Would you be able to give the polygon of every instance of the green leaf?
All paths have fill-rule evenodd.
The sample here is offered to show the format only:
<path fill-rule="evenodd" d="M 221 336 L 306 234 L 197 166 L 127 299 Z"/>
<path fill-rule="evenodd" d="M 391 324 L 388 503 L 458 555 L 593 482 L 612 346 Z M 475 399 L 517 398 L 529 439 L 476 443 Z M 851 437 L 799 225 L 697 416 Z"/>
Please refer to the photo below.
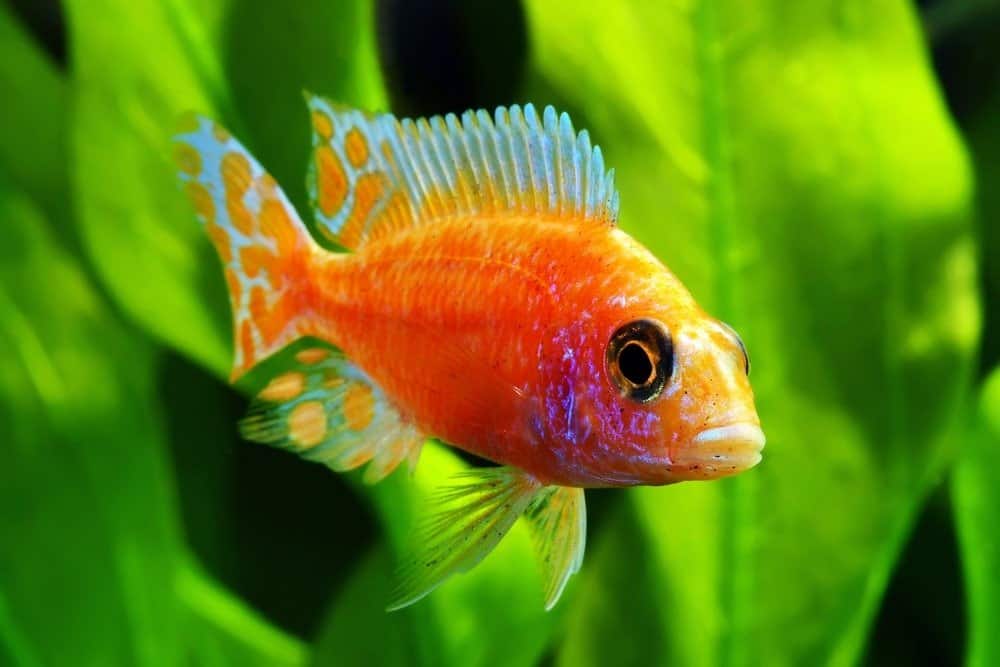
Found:
<path fill-rule="evenodd" d="M 0 250 L 0 404 L 0 522 L 4 527 L 0 557 L 0 653 L 16 664 L 179 664 L 188 656 L 235 664 L 300 664 L 303 658 L 301 646 L 272 629 L 262 633 L 262 624 L 228 624 L 228 634 L 204 621 L 221 616 L 198 601 L 227 595 L 203 579 L 200 597 L 183 594 L 191 588 L 185 567 L 186 557 L 175 513 L 172 483 L 153 391 L 154 357 L 148 345 L 120 324 L 97 295 L 72 257 L 56 243 L 35 205 L 2 183 L 0 187 L 0 219 L 5 221 L 5 242 Z"/>
<path fill-rule="evenodd" d="M 996 462 L 1000 447 L 1000 366 L 990 376 L 983 387 L 966 446 L 954 471 L 952 487 L 956 521 L 963 562 L 968 603 L 969 635 L 966 664 L 972 666 L 994 665 L 1000 661 L 1000 583 L 996 575 L 1000 562 L 1000 542 L 997 538 L 997 517 L 1000 512 L 1000 474 Z"/>
<path fill-rule="evenodd" d="M 304 177 L 307 165 L 308 120 L 301 94 L 303 87 L 363 108 L 384 108 L 385 99 L 376 65 L 372 4 L 365 0 L 337 4 L 316 0 L 291 6 L 267 2 L 197 4 L 178 0 L 149 6 L 116 0 L 68 1 L 74 63 L 79 75 L 73 133 L 76 162 L 74 178 L 86 248 L 109 292 L 132 318 L 156 337 L 224 377 L 231 366 L 230 326 L 221 271 L 175 182 L 168 143 L 175 115 L 191 107 L 221 118 L 260 158 L 304 212 Z M 400 622 L 410 628 L 413 653 L 422 664 L 532 664 L 544 651 L 558 616 L 543 613 L 541 592 L 528 537 L 519 529 L 475 572 L 452 580 L 424 602 L 392 616 L 373 612 L 384 600 L 376 599 L 368 608 L 371 620 L 352 641 L 378 643 Z M 424 452 L 415 483 L 400 474 L 375 487 L 358 486 L 358 492 L 372 499 L 393 546 L 400 549 L 426 494 L 462 466 L 454 456 L 433 444 Z M 355 650 L 334 639 L 343 633 L 339 620 L 322 632 L 318 643 L 326 648 L 317 662 Z M 335 604 L 330 617 L 337 620 L 351 614 L 354 603 L 348 596 Z M 504 628 L 504 634 L 483 632 L 484 627 Z M 497 608 L 510 608 L 498 619 Z M 507 639 L 519 637 L 514 649 Z"/>
<path fill-rule="evenodd" d="M 56 66 L 36 46 L 6 5 L 0 5 L 0 87 L 6 99 L 17 102 L 5 104 L 4 121 L 0 126 L 0 172 L 6 173 L 16 187 L 35 200 L 62 235 L 72 230 L 69 214 L 66 120 L 67 86 Z"/>
<path fill-rule="evenodd" d="M 649 544 L 648 587 L 657 594 L 638 597 L 585 582 L 574 614 L 594 620 L 608 607 L 621 609 L 627 620 L 608 625 L 574 620 L 564 644 L 647 643 L 678 664 L 851 664 L 859 659 L 870 622 L 915 512 L 946 457 L 969 382 L 970 358 L 978 330 L 974 250 L 969 231 L 970 174 L 967 159 L 940 100 L 911 10 L 902 0 L 791 3 L 700 0 L 663 4 L 534 0 L 526 3 L 532 52 L 528 90 L 535 103 L 553 102 L 567 109 L 602 147 L 617 173 L 621 194 L 621 224 L 664 259 L 706 308 L 740 330 L 755 360 L 753 382 L 768 443 L 761 467 L 730 481 L 631 492 L 639 532 L 621 542 Z M 582 575 L 604 581 L 636 552 L 599 543 L 610 537 L 596 534 L 594 554 L 613 554 L 585 564 Z M 638 629 L 657 618 L 664 641 Z"/>
<path fill-rule="evenodd" d="M 156 437 L 155 409 L 148 403 L 151 360 L 149 348 L 130 339 L 110 317 L 70 257 L 56 248 L 39 213 L 29 201 L 0 188 L 0 218 L 6 222 L 0 267 L 0 353 L 4 370 L 0 382 L 3 472 L 0 486 L 5 548 L 0 549 L 4 633 L 15 637 L 16 652 L 45 664 L 171 664 L 180 659 L 177 606 L 171 603 L 172 559 L 179 536 L 172 518 L 169 478 Z M 60 641 L 51 640 L 57 628 Z"/>
<path fill-rule="evenodd" d="M 71 175 L 81 236 L 99 277 L 123 309 L 156 336 L 168 340 L 202 363 L 220 372 L 228 366 L 229 335 L 224 333 L 225 293 L 214 280 L 217 265 L 185 203 L 178 196 L 169 144 L 178 115 L 185 109 L 196 109 L 215 115 L 228 105 L 229 94 L 214 45 L 221 31 L 219 2 L 198 3 L 198 11 L 181 0 L 159 3 L 134 3 L 103 0 L 96 2 L 70 1 L 66 4 L 75 77 L 71 142 L 74 161 Z"/>

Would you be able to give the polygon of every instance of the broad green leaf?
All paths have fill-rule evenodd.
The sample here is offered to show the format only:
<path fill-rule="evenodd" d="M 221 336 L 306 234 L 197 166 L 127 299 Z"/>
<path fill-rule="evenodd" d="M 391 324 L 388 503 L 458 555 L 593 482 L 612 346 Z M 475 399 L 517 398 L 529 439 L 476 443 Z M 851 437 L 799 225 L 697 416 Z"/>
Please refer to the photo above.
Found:
<path fill-rule="evenodd" d="M 662 257 L 708 309 L 740 330 L 754 359 L 753 382 L 768 443 L 761 467 L 729 481 L 634 491 L 630 496 L 638 522 L 623 543 L 649 544 L 647 584 L 655 597 L 586 583 L 564 644 L 645 643 L 666 664 L 851 664 L 860 658 L 869 624 L 917 507 L 947 454 L 969 380 L 971 355 L 978 329 L 974 252 L 969 231 L 970 167 L 934 85 L 912 11 L 902 0 L 797 3 L 693 0 L 663 4 L 532 0 L 527 3 L 531 55 L 528 98 L 564 106 L 605 150 L 608 164 L 616 168 L 621 192 L 621 224 Z M 601 544 L 616 534 L 598 535 L 582 575 L 603 581 L 634 556 L 635 550 Z M 611 606 L 626 617 L 617 624 L 591 623 Z M 657 618 L 661 638 L 640 629 Z M 598 664 L 601 651 L 573 654 Z"/>
<path fill-rule="evenodd" d="M 149 346 L 118 322 L 94 291 L 72 257 L 55 242 L 43 217 L 28 199 L 4 185 L 0 186 L 0 220 L 4 221 L 5 243 L 0 251 L 0 436 L 0 522 L 4 527 L 0 552 L 0 653 L 16 664 L 178 664 L 189 658 L 223 664 L 295 665 L 304 659 L 302 646 L 256 620 L 209 580 L 190 574 L 175 512 L 170 466 L 165 458 L 157 407 L 152 398 L 153 354 Z"/>
<path fill-rule="evenodd" d="M 71 0 L 65 3 L 69 27 L 73 72 L 72 181 L 80 233 L 96 271 L 120 306 L 154 335 L 172 342 L 194 358 L 220 372 L 224 369 L 229 339 L 220 323 L 225 319 L 225 292 L 212 280 L 216 269 L 209 247 L 199 244 L 200 232 L 185 203 L 178 198 L 169 144 L 179 113 L 190 108 L 214 115 L 229 107 L 229 94 L 214 44 L 219 38 L 220 2 L 192 3 L 176 0 L 163 3 Z M 192 293 L 205 293 L 207 298 L 184 298 Z"/>
<path fill-rule="evenodd" d="M 4 105 L 3 122 L 0 126 L 0 171 L 8 175 L 15 185 L 33 199 L 62 234 L 70 231 L 66 125 L 66 109 L 67 87 L 56 67 L 34 43 L 24 29 L 14 18 L 6 4 L 0 4 L 0 90 L 4 90 L 4 98 L 11 102 Z"/>
<path fill-rule="evenodd" d="M 1000 660 L 1000 583 L 996 575 L 1000 562 L 1000 535 L 997 530 L 997 518 L 1000 511 L 1000 474 L 996 462 L 1000 449 L 1000 368 L 996 368 L 984 384 L 977 409 L 974 413 L 968 441 L 955 469 L 952 482 L 954 506 L 965 576 L 968 604 L 969 640 L 966 663 L 971 666 L 996 665 Z"/>
<path fill-rule="evenodd" d="M 156 438 L 155 410 L 149 401 L 150 349 L 127 336 L 113 321 L 70 257 L 56 248 L 43 219 L 29 201 L 0 188 L 0 215 L 5 231 L 0 265 L 1 373 L 2 481 L 0 485 L 4 548 L 0 550 L 0 594 L 3 600 L 3 634 L 12 636 L 16 655 L 43 664 L 171 664 L 180 660 L 179 615 L 171 590 L 177 527 L 172 520 L 169 478 Z"/>
<path fill-rule="evenodd" d="M 220 267 L 176 185 L 168 142 L 176 114 L 191 107 L 221 118 L 274 173 L 303 213 L 308 127 L 301 91 L 305 88 L 363 108 L 385 108 L 385 99 L 376 65 L 372 4 L 365 0 L 341 3 L 315 1 L 291 5 L 263 2 L 197 4 L 176 0 L 161 4 L 102 0 L 98 3 L 69 0 L 68 5 L 77 81 L 73 141 L 76 162 L 73 177 L 87 250 L 108 290 L 129 315 L 156 337 L 224 377 L 231 364 L 230 326 Z M 556 616 L 545 614 L 528 538 L 518 530 L 497 553 L 470 575 L 456 578 L 422 603 L 395 616 L 375 614 L 365 628 L 368 641 L 380 642 L 398 622 L 411 626 L 415 655 L 424 664 L 529 664 L 535 662 L 547 644 Z M 358 486 L 359 493 L 371 498 L 395 547 L 400 548 L 426 493 L 461 466 L 456 458 L 435 446 L 427 447 L 415 483 L 400 474 L 375 487 Z M 337 529 L 325 508 L 317 509 L 317 522 L 331 530 Z M 514 651 L 506 639 L 515 633 L 519 639 Z M 338 648 L 338 642 L 321 638 L 320 645 Z M 517 602 L 498 619 L 496 609 Z M 332 618 L 348 613 L 336 606 Z M 328 629 L 337 636 L 339 623 Z M 483 633 L 487 625 L 499 632 Z"/>

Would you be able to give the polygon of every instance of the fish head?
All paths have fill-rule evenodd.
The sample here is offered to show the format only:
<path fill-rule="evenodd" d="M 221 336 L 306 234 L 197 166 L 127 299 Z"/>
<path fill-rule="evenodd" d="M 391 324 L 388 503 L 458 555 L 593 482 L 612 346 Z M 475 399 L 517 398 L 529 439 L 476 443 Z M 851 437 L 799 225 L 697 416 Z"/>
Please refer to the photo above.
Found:
<path fill-rule="evenodd" d="M 749 380 L 750 362 L 745 346 L 734 329 L 704 312 L 677 278 L 647 250 L 621 233 L 614 249 L 621 254 L 613 266 L 629 268 L 595 280 L 579 311 L 574 326 L 581 332 L 560 348 L 561 363 L 549 386 L 561 388 L 547 413 L 556 433 L 567 433 L 564 458 L 579 456 L 589 476 L 610 485 L 663 484 L 695 479 L 706 480 L 736 474 L 758 464 L 765 441 Z"/>
<path fill-rule="evenodd" d="M 618 425 L 624 446 L 617 451 L 636 456 L 633 462 L 625 461 L 645 483 L 666 483 L 694 479 L 712 479 L 738 473 L 758 464 L 765 441 L 749 381 L 750 359 L 741 338 L 732 328 L 692 307 L 681 316 L 666 309 L 633 315 L 616 324 L 607 336 L 604 351 L 604 382 L 613 397 L 608 406 L 623 419 Z"/>

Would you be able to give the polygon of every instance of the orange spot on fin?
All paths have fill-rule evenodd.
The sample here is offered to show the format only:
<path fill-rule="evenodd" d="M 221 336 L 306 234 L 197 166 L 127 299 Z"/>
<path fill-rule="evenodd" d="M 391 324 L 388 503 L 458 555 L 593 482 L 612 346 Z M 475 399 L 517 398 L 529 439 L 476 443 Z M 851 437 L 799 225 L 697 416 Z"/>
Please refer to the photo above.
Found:
<path fill-rule="evenodd" d="M 195 181 L 191 181 L 186 184 L 186 189 L 188 197 L 194 208 L 196 213 L 204 224 L 210 224 L 215 222 L 215 206 L 212 197 L 203 185 Z"/>
<path fill-rule="evenodd" d="M 242 196 L 249 188 L 251 184 L 251 168 L 247 156 L 239 152 L 233 151 L 225 154 L 221 162 L 221 175 L 227 194 L 231 196 Z"/>
<path fill-rule="evenodd" d="M 353 167 L 357 168 L 363 166 L 368 160 L 369 151 L 367 141 L 357 128 L 353 128 L 347 132 L 344 140 L 345 150 L 348 160 Z"/>
<path fill-rule="evenodd" d="M 315 151 L 315 159 L 318 189 L 318 206 L 325 216 L 333 216 L 342 206 L 346 198 L 348 190 L 347 178 L 340 161 L 332 150 L 327 146 L 320 146 Z"/>
<path fill-rule="evenodd" d="M 332 138 L 333 128 L 331 119 L 325 112 L 316 110 L 311 113 L 313 129 L 323 140 L 327 141 Z"/>
<path fill-rule="evenodd" d="M 305 376 L 301 373 L 293 371 L 281 375 L 271 380 L 267 386 L 260 392 L 258 396 L 265 400 L 277 402 L 290 400 L 298 396 L 303 392 L 305 385 Z"/>
<path fill-rule="evenodd" d="M 325 359 L 330 356 L 330 350 L 323 348 L 311 348 L 302 350 L 296 354 L 296 360 L 303 364 L 307 364 L 308 365 L 317 363 Z"/>
<path fill-rule="evenodd" d="M 370 389 L 366 384 L 352 383 L 347 390 L 343 405 L 343 413 L 348 426 L 352 431 L 361 431 L 368 427 L 374 417 L 374 398 Z"/>
<path fill-rule="evenodd" d="M 243 193 L 235 191 L 228 191 L 226 198 L 226 211 L 233 226 L 243 235 L 249 235 L 253 233 L 254 229 L 254 221 L 253 216 L 246 206 L 243 201 Z"/>
<path fill-rule="evenodd" d="M 274 241 L 276 245 L 278 257 L 289 257 L 298 250 L 298 246 L 302 238 L 292 221 L 288 208 L 279 199 L 265 199 L 260 208 L 260 230 L 262 235 Z"/>
<path fill-rule="evenodd" d="M 383 177 L 377 173 L 369 173 L 359 177 L 354 193 L 355 197 L 354 205 L 339 235 L 339 242 L 347 248 L 355 248 L 359 246 L 365 227 L 374 208 L 381 197 L 384 190 Z"/>
<path fill-rule="evenodd" d="M 416 461 L 424 439 L 421 433 L 394 410 L 379 387 L 341 354 L 320 348 L 311 348 L 298 353 L 291 367 L 273 378 L 252 404 L 250 414 L 241 424 L 242 433 L 249 439 L 291 449 L 306 458 L 321 462 L 338 471 L 350 470 L 371 461 L 363 479 L 370 483 L 378 481 L 393 471 L 404 460 Z"/>
<path fill-rule="evenodd" d="M 327 417 L 323 404 L 319 401 L 314 400 L 298 404 L 292 410 L 288 419 L 290 436 L 294 443 L 303 448 L 312 448 L 322 441 L 327 432 Z"/>
<path fill-rule="evenodd" d="M 174 149 L 174 160 L 179 170 L 191 176 L 197 176 L 201 170 L 201 159 L 199 153 L 191 146 L 183 142 L 176 142 Z"/>

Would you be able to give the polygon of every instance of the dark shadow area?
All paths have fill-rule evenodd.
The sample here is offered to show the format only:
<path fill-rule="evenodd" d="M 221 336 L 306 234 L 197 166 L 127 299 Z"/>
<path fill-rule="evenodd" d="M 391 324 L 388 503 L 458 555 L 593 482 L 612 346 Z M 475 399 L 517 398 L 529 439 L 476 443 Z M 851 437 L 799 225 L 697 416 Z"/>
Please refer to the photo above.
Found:
<path fill-rule="evenodd" d="M 517 102 L 527 53 L 526 25 L 523 7 L 516 0 L 504 0 L 496 2 L 467 3 L 456 0 L 380 0 L 377 4 L 377 22 L 381 60 L 394 111 L 403 116 L 426 116 L 479 108 L 489 109 Z"/>
<path fill-rule="evenodd" d="M 926 505 L 896 566 L 871 635 L 865 665 L 903 665 L 935 667 L 941 665 L 958 665 L 963 663 L 966 621 L 960 558 L 946 483 L 942 484 Z"/>
<path fill-rule="evenodd" d="M 62 8 L 58 0 L 10 0 L 8 4 L 15 14 L 24 24 L 49 55 L 62 69 L 66 69 L 68 56 L 67 51 L 66 28 Z"/>
<path fill-rule="evenodd" d="M 168 355 L 163 363 L 160 382 L 185 534 L 194 552 L 210 573 L 280 626 L 307 639 L 317 630 L 331 599 L 375 539 L 376 520 L 343 479 L 322 466 L 269 447 L 241 441 L 236 424 L 245 412 L 246 402 L 225 385 L 177 355 Z"/>

